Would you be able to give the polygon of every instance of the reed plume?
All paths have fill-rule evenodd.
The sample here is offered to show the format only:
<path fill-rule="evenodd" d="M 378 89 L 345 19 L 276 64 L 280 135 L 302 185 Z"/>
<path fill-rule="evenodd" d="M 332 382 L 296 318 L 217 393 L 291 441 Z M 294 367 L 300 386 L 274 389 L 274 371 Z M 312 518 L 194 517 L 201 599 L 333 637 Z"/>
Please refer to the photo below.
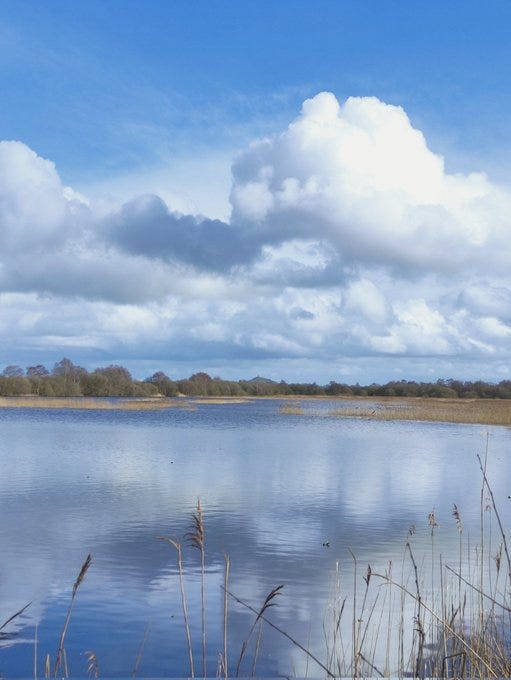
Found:
<path fill-rule="evenodd" d="M 72 595 L 63 629 L 61 634 L 54 667 L 54 676 L 56 678 L 64 657 L 64 643 L 71 616 L 73 605 L 79 588 L 84 579 L 92 561 L 91 555 L 89 554 L 83 564 L 73 587 Z M 67 660 L 65 665 L 67 666 Z"/>
<path fill-rule="evenodd" d="M 206 663 L 206 619 L 205 596 L 205 533 L 202 509 L 200 499 L 197 500 L 196 512 L 192 514 L 193 526 L 193 530 L 186 535 L 193 547 L 197 548 L 200 552 L 201 562 L 201 614 L 202 636 L 202 654 L 203 676 L 205 678 L 207 674 Z"/>
<path fill-rule="evenodd" d="M 284 586 L 280 584 L 269 592 L 257 614 L 256 618 L 251 627 L 247 636 L 243 641 L 241 650 L 236 669 L 236 677 L 239 676 L 240 667 L 249 642 L 258 622 L 262 619 L 265 612 L 271 607 L 275 605 L 274 599 L 277 597 Z"/>

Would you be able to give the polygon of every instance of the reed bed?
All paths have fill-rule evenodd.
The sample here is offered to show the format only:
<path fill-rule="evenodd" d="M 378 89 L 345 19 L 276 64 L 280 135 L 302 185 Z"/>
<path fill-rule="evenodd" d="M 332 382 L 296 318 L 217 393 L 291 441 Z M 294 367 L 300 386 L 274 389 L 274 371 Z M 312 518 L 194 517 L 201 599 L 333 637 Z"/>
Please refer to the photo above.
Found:
<path fill-rule="evenodd" d="M 355 407 L 349 406 L 336 408 L 329 412 L 328 416 L 343 417 L 359 417 L 383 420 L 405 420 L 497 425 L 511 426 L 511 401 L 507 400 L 480 399 L 470 400 L 459 399 L 411 398 L 409 399 L 395 399 L 387 401 L 375 401 L 372 405 Z"/>
<path fill-rule="evenodd" d="M 193 406 L 188 400 L 167 398 L 130 398 L 114 400 L 105 397 L 28 397 L 0 397 L 0 408 L 25 408 L 58 409 L 99 410 L 127 410 L 131 411 L 152 410 L 159 410 L 173 408 L 181 408 L 193 410 Z"/>
<path fill-rule="evenodd" d="M 362 398 L 356 401 L 350 399 L 349 403 L 330 409 L 317 410 L 304 407 L 296 402 L 286 403 L 279 407 L 279 413 L 286 415 L 350 418 L 361 418 L 379 420 L 400 420 L 445 422 L 456 423 L 511 426 L 511 400 L 487 399 L 454 399 L 432 398 Z"/>
<path fill-rule="evenodd" d="M 437 520 L 434 510 L 429 513 L 425 531 L 429 533 L 430 548 L 422 555 L 416 545 L 416 528 L 409 527 L 401 554 L 385 565 L 359 565 L 356 555 L 351 554 L 351 564 L 336 565 L 332 593 L 322 622 L 315 623 L 323 629 L 324 653 L 310 647 L 310 640 L 299 640 L 277 625 L 271 612 L 286 595 L 284 585 L 274 586 L 259 606 L 241 599 L 228 585 L 229 564 L 226 560 L 224 587 L 224 649 L 219 652 L 218 676 L 255 676 L 265 628 L 275 631 L 303 661 L 301 675 L 316 677 L 339 677 L 494 678 L 511 677 L 511 560 L 507 537 L 488 477 L 486 452 L 484 458 L 478 457 L 481 477 L 479 544 L 475 545 L 464 531 L 462 517 L 456 504 L 452 509 L 453 542 L 458 546 L 451 563 L 445 562 L 436 547 Z M 228 605 L 242 607 L 254 616 L 238 652 L 229 655 L 235 662 L 228 666 Z M 199 503 L 189 536 L 201 554 L 201 572 L 204 576 L 204 517 Z M 204 604 L 201 612 L 186 612 L 185 627 L 189 636 L 189 617 L 204 617 Z M 179 571 L 182 594 L 185 589 L 186 574 L 180 561 Z M 203 674 L 211 671 L 203 666 Z M 192 642 L 188 636 L 190 654 Z"/>
<path fill-rule="evenodd" d="M 253 402 L 254 398 L 250 397 L 200 397 L 192 399 L 194 404 L 215 404 L 219 405 L 232 404 L 243 404 Z"/>

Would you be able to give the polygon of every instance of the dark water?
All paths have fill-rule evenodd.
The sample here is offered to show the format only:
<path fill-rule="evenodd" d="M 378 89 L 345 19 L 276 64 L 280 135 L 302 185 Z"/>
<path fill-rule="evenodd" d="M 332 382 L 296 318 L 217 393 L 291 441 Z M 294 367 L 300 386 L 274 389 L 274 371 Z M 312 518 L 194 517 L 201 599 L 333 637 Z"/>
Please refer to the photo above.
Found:
<path fill-rule="evenodd" d="M 451 507 L 456 502 L 463 518 L 464 534 L 477 540 L 481 478 L 475 454 L 484 454 L 489 431 L 489 477 L 505 523 L 511 519 L 510 430 L 503 428 L 280 415 L 277 401 L 259 401 L 251 404 L 199 405 L 197 409 L 143 412 L 22 410 L 0 410 L 0 624 L 29 601 L 33 602 L 25 614 L 5 630 L 11 635 L 0 646 L 0 673 L 7 677 L 33 677 L 35 636 L 40 676 L 47 652 L 54 660 L 74 581 L 88 552 L 94 561 L 78 593 L 66 639 L 69 670 L 73 676 L 87 676 L 86 650 L 95 651 L 103 677 L 130 676 L 144 635 L 146 639 L 138 673 L 142 677 L 189 675 L 175 550 L 157 537 L 166 536 L 183 541 L 186 587 L 197 670 L 201 674 L 199 553 L 182 538 L 191 529 L 191 515 L 200 496 L 206 525 L 206 596 L 208 675 L 215 676 L 219 652 L 223 649 L 223 591 L 225 555 L 230 557 L 229 590 L 258 609 L 272 587 L 285 584 L 277 605 L 268 612 L 273 621 L 324 658 L 323 622 L 332 604 L 332 584 L 336 572 L 352 574 L 352 549 L 362 572 L 368 563 L 382 571 L 390 560 L 401 560 L 409 526 L 415 525 L 414 548 L 418 561 L 432 552 L 428 512 L 435 511 L 435 552 L 455 562 L 458 540 Z M 317 667 L 306 668 L 303 655 L 278 633 L 265 626 L 257 668 L 260 675 L 319 673 Z M 229 600 L 229 664 L 233 667 L 255 615 Z M 353 575 L 345 576 L 341 585 L 351 600 Z M 251 672 L 252 645 L 241 673 Z"/>

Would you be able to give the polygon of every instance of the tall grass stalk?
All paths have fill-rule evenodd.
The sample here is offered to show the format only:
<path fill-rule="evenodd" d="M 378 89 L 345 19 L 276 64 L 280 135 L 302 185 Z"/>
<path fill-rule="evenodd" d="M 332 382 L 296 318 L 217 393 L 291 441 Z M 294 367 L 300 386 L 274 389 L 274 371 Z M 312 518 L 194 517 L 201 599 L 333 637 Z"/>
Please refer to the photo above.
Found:
<path fill-rule="evenodd" d="M 271 590 L 266 597 L 259 611 L 256 611 L 256 617 L 251 627 L 247 636 L 243 641 L 241 649 L 236 668 L 236 677 L 239 677 L 240 667 L 250 640 L 258 623 L 261 619 L 265 620 L 263 617 L 264 613 L 271 607 L 275 605 L 274 599 L 277 597 L 284 586 L 280 585 Z"/>
<path fill-rule="evenodd" d="M 37 680 L 38 676 L 38 641 L 38 624 L 35 625 L 34 642 L 34 680 Z"/>
<path fill-rule="evenodd" d="M 7 619 L 0 627 L 0 631 L 1 631 L 8 626 L 8 624 L 23 614 L 28 607 L 33 603 L 29 602 L 28 604 Z"/>
<path fill-rule="evenodd" d="M 223 609 L 224 613 L 223 620 L 223 663 L 225 680 L 227 680 L 228 676 L 228 603 L 228 590 L 229 582 L 230 560 L 228 555 L 225 555 L 224 586 L 224 596 Z"/>
<path fill-rule="evenodd" d="M 477 659 L 491 676 L 495 678 L 499 676 L 493 670 L 490 662 L 479 655 L 474 647 L 473 647 L 453 628 L 445 621 L 430 607 L 421 601 L 421 607 L 429 612 L 441 625 L 444 630 L 449 632 L 452 636 L 460 642 L 467 651 Z M 383 574 L 374 573 L 374 576 L 381 579 L 399 589 L 414 600 L 418 602 L 418 597 L 404 586 L 397 582 L 390 580 L 388 576 Z M 422 677 L 420 670 L 416 668 L 415 677 Z"/>
<path fill-rule="evenodd" d="M 300 649 L 311 659 L 317 663 L 319 667 L 327 673 L 328 677 L 336 677 L 317 657 L 300 643 L 281 628 L 271 621 L 260 612 L 244 601 L 229 591 L 228 594 L 237 602 L 254 613 L 271 627 L 277 631 L 291 642 L 295 646 Z"/>
<path fill-rule="evenodd" d="M 184 578 L 182 558 L 182 550 L 181 545 L 179 542 L 167 537 L 159 537 L 163 540 L 167 542 L 175 548 L 177 552 L 177 560 L 180 586 L 181 598 L 184 622 L 187 641 L 188 652 L 190 668 L 190 677 L 195 679 L 195 673 L 190 629 L 184 582 Z"/>
<path fill-rule="evenodd" d="M 148 624 L 145 629 L 144 634 L 139 647 L 131 675 L 134 679 L 137 675 L 138 671 L 141 661 L 145 645 L 148 636 L 149 628 Z"/>
<path fill-rule="evenodd" d="M 62 632 L 60 637 L 53 673 L 55 678 L 64 660 L 65 675 L 68 676 L 67 663 L 67 659 L 64 652 L 64 644 L 67 631 L 69 624 L 74 603 L 79 587 L 83 581 L 92 561 L 91 555 L 89 553 L 81 568 L 79 574 L 74 584 L 71 598 Z"/>
<path fill-rule="evenodd" d="M 202 661 L 203 677 L 207 677 L 206 658 L 206 618 L 205 595 L 205 533 L 202 509 L 200 499 L 197 500 L 196 512 L 192 515 L 193 523 L 193 530 L 187 535 L 192 545 L 200 551 L 201 567 L 201 618 L 202 640 Z"/>

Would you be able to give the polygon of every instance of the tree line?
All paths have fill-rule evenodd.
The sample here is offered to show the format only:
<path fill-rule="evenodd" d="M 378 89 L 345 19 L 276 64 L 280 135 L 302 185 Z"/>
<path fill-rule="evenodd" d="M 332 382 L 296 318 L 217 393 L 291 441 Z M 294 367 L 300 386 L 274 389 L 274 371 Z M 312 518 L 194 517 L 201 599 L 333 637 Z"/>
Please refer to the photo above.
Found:
<path fill-rule="evenodd" d="M 278 382 L 258 377 L 248 380 L 231 381 L 211 376 L 204 372 L 195 373 L 188 378 L 175 380 L 160 371 L 141 381 L 134 379 L 128 369 L 118 364 L 97 368 L 91 372 L 75 364 L 69 358 L 64 358 L 53 366 L 51 371 L 41 364 L 25 368 L 15 365 L 6 366 L 0 375 L 0 396 L 20 396 L 29 395 L 49 397 L 73 397 L 80 396 L 103 397 L 210 396 L 214 397 L 231 396 L 363 396 L 378 397 L 382 396 L 505 399 L 511 399 L 511 380 L 504 380 L 498 383 L 490 383 L 482 381 L 465 381 L 450 379 L 440 379 L 433 383 L 401 380 L 384 384 L 352 385 L 331 381 L 327 384 Z"/>

